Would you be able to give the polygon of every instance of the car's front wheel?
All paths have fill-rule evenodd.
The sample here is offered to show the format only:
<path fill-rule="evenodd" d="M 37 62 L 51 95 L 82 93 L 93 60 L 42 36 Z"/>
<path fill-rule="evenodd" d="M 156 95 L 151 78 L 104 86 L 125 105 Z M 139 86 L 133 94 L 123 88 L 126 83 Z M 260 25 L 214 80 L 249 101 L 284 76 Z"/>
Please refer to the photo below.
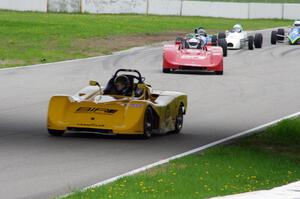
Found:
<path fill-rule="evenodd" d="M 271 44 L 274 45 L 276 44 L 277 40 L 277 31 L 272 31 L 271 34 Z"/>
<path fill-rule="evenodd" d="M 65 131 L 61 130 L 56 130 L 48 129 L 48 133 L 53 136 L 59 137 L 63 135 Z"/>
<path fill-rule="evenodd" d="M 223 52 L 223 57 L 227 57 L 227 43 L 225 39 L 220 39 L 219 42 L 219 46 L 222 48 Z"/>
<path fill-rule="evenodd" d="M 260 33 L 256 33 L 254 39 L 254 44 L 255 48 L 262 48 L 263 38 L 262 34 Z"/>
<path fill-rule="evenodd" d="M 248 48 L 249 50 L 253 50 L 254 48 L 254 37 L 252 36 L 248 36 Z"/>
<path fill-rule="evenodd" d="M 149 139 L 152 135 L 153 127 L 153 113 L 151 108 L 149 107 L 145 110 L 144 119 L 144 131 L 143 136 L 145 139 Z"/>
<path fill-rule="evenodd" d="M 163 73 L 170 73 L 172 71 L 168 68 L 163 68 Z"/>
<path fill-rule="evenodd" d="M 181 132 L 183 125 L 183 124 L 184 108 L 182 104 L 179 108 L 178 113 L 176 117 L 175 124 L 175 128 L 174 133 L 177 134 Z"/>

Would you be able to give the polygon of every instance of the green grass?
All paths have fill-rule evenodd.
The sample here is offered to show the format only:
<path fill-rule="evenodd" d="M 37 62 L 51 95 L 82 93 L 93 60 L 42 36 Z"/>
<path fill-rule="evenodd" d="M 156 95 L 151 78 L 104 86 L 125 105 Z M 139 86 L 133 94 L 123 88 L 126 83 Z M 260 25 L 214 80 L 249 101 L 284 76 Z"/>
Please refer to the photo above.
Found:
<path fill-rule="evenodd" d="M 98 40 L 116 37 L 121 38 L 128 35 L 149 35 L 181 30 L 189 32 L 200 25 L 212 30 L 221 30 L 230 29 L 234 23 L 240 23 L 244 25 L 245 29 L 259 29 L 290 25 L 292 21 L 284 20 L 249 20 L 227 19 L 200 17 L 184 17 L 162 16 L 128 15 L 107 15 L 73 14 L 40 13 L 24 12 L 20 12 L 0 11 L 0 67 L 10 67 L 20 65 L 26 65 L 58 61 L 77 58 L 81 58 L 98 55 L 111 53 L 112 49 L 107 45 L 99 45 L 93 46 Z M 125 45 L 122 48 L 130 47 Z"/>
<path fill-rule="evenodd" d="M 221 2 L 232 2 L 247 3 L 300 3 L 300 0 L 196 0 L 199 1 L 206 1 Z"/>
<path fill-rule="evenodd" d="M 126 177 L 115 182 L 101 187 L 90 189 L 85 192 L 78 192 L 66 198 L 69 199 L 100 199 L 102 198 L 125 199 L 147 198 L 180 199 L 184 198 L 195 199 L 239 193 L 263 189 L 268 189 L 295 181 L 300 179 L 300 118 L 281 122 L 277 125 L 257 134 L 237 140 L 230 144 L 209 149 L 201 153 L 188 156 L 154 168 L 134 176 Z"/>

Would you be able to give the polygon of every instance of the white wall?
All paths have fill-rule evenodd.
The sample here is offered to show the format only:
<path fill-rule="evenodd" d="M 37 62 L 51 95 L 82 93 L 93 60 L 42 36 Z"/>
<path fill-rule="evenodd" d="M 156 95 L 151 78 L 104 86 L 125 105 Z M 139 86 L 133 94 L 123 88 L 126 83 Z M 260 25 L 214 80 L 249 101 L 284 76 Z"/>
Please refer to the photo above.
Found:
<path fill-rule="evenodd" d="M 48 0 L 48 11 L 55 12 L 81 12 L 81 0 Z"/>
<path fill-rule="evenodd" d="M 283 4 L 277 4 L 273 3 L 269 4 L 265 3 L 249 3 L 249 17 L 250 19 L 257 18 L 274 18 L 281 19 L 283 16 Z"/>
<path fill-rule="evenodd" d="M 181 13 L 181 0 L 149 0 L 148 14 L 166 15 L 180 15 Z"/>
<path fill-rule="evenodd" d="M 284 4 L 284 16 L 282 16 L 286 19 L 300 19 L 300 4 Z"/>
<path fill-rule="evenodd" d="M 47 0 L 0 0 L 0 8 L 3 9 L 13 10 L 20 11 L 34 11 L 47 12 Z"/>
<path fill-rule="evenodd" d="M 147 11 L 147 0 L 82 0 L 82 10 L 83 12 L 92 13 L 130 13 L 145 14 Z"/>
<path fill-rule="evenodd" d="M 182 15 L 189 16 L 208 16 L 215 17 L 234 18 L 248 18 L 248 4 L 246 3 L 228 3 L 214 2 L 194 1 L 184 1 L 183 4 L 182 11 Z"/>
<path fill-rule="evenodd" d="M 98 13 L 110 13 L 114 14 L 123 13 L 150 14 L 163 15 L 203 16 L 233 18 L 262 18 L 293 19 L 300 18 L 300 4 L 250 3 L 219 2 L 184 0 L 0 0 L 0 9 L 5 9 L 23 11 L 38 11 L 45 12 L 49 11 L 56 12 L 75 12 Z"/>

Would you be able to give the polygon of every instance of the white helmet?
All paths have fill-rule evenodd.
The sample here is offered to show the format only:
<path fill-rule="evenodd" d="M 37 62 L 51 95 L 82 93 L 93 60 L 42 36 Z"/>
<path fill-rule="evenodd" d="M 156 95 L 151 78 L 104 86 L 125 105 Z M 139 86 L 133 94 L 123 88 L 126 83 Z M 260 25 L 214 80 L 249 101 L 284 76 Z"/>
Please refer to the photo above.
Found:
<path fill-rule="evenodd" d="M 300 20 L 295 20 L 293 26 L 296 27 L 300 27 Z"/>
<path fill-rule="evenodd" d="M 189 46 L 189 48 L 193 49 L 197 49 L 198 46 L 200 42 L 199 40 L 195 38 L 192 38 L 187 41 L 187 42 Z"/>
<path fill-rule="evenodd" d="M 243 27 L 239 24 L 235 24 L 233 27 L 233 31 L 236 32 L 242 32 L 243 31 Z"/>

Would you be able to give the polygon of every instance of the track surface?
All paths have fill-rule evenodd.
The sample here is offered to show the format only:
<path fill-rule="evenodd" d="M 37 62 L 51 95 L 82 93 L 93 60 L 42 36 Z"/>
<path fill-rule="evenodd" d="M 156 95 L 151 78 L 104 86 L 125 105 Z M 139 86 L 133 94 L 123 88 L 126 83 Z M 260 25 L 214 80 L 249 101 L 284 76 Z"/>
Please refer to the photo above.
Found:
<path fill-rule="evenodd" d="M 230 51 L 228 57 L 224 59 L 225 72 L 224 76 L 201 74 L 161 74 L 162 52 L 162 47 L 149 47 L 122 52 L 109 56 L 63 63 L 56 63 L 38 67 L 22 68 L 0 71 L 0 101 L 0 198 L 31 198 L 47 198 L 67 193 L 75 189 L 84 187 L 128 171 L 234 134 L 300 110 L 300 67 L 299 62 L 300 46 L 277 45 L 269 46 L 269 39 L 270 31 L 264 31 L 264 48 L 252 51 L 246 50 Z M 46 129 L 46 118 L 48 101 L 52 95 L 61 93 L 72 94 L 82 87 L 86 86 L 91 78 L 97 80 L 104 85 L 116 69 L 121 68 L 135 68 L 141 71 L 148 81 L 156 89 L 185 91 L 189 97 L 189 106 L 182 135 L 173 135 L 157 136 L 149 140 L 144 140 L 128 138 L 117 138 L 89 135 L 68 135 L 62 138 L 48 136 Z"/>

